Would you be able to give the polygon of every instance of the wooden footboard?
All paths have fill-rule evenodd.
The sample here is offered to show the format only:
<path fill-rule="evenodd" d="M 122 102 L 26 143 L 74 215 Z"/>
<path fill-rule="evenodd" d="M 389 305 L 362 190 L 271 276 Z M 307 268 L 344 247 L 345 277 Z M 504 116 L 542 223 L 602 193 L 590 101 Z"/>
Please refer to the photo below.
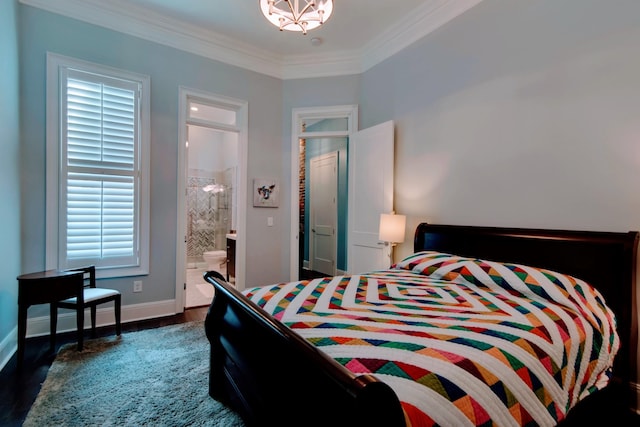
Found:
<path fill-rule="evenodd" d="M 370 375 L 356 376 L 266 313 L 259 307 L 245 298 L 218 273 L 209 271 L 204 278 L 215 287 L 215 295 L 205 321 L 205 328 L 211 347 L 209 394 L 214 398 L 227 404 L 240 413 L 248 425 L 282 425 L 329 426 L 382 425 L 392 427 L 405 425 L 403 412 L 398 398 L 389 386 Z"/>

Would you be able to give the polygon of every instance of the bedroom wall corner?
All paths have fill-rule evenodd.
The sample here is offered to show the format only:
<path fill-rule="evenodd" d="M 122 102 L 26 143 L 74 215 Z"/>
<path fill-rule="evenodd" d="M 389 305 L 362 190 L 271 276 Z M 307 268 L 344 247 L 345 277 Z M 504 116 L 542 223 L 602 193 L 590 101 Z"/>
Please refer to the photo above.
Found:
<path fill-rule="evenodd" d="M 360 86 L 360 75 L 355 75 L 286 80 L 283 81 L 282 111 L 283 117 L 282 126 L 283 132 L 281 153 L 285 159 L 282 173 L 288 185 L 281 194 L 284 206 L 291 207 L 291 185 L 298 184 L 290 182 L 292 157 L 291 135 L 292 125 L 292 112 L 294 108 L 328 107 L 340 105 L 358 105 Z M 289 276 L 291 255 L 290 240 L 283 244 L 282 269 L 287 274 L 283 277 L 288 280 Z M 290 208 L 285 212 L 287 224 L 292 222 Z M 287 239 L 291 238 L 290 233 L 286 233 Z"/>
<path fill-rule="evenodd" d="M 19 167 L 20 147 L 19 55 L 18 50 L 18 11 L 17 0 L 0 1 L 0 52 L 3 59 L 0 63 L 0 126 L 3 131 L 2 151 L 0 157 L 0 198 L 3 202 L 0 206 L 0 224 L 2 224 L 2 239 L 0 239 L 0 297 L 0 370 L 7 362 L 16 350 L 17 308 L 17 277 L 20 273 L 20 171 Z"/>
<path fill-rule="evenodd" d="M 150 246 L 149 275 L 140 276 L 145 283 L 143 292 L 133 293 L 133 277 L 105 278 L 103 283 L 123 292 L 123 307 L 176 299 L 177 183 L 177 160 L 179 132 L 179 87 L 185 87 L 247 102 L 249 106 L 248 178 L 280 176 L 283 159 L 280 150 L 282 115 L 281 80 L 151 41 L 22 4 L 19 8 L 20 58 L 20 77 L 31 84 L 23 87 L 21 101 L 30 121 L 29 126 L 22 126 L 24 158 L 21 165 L 31 173 L 23 175 L 23 214 L 23 224 L 22 266 L 27 272 L 44 269 L 46 222 L 45 214 L 46 194 L 44 167 L 46 156 L 46 84 L 46 54 L 50 52 L 84 61 L 150 76 L 150 120 L 151 124 L 150 175 Z M 279 217 L 268 238 L 263 237 L 267 222 L 261 216 L 266 209 L 253 209 L 249 197 L 241 202 L 246 206 L 247 264 L 246 283 L 251 284 L 262 277 L 278 282 L 283 276 L 281 267 L 282 249 L 288 236 L 276 234 Z M 46 315 L 46 306 L 37 306 L 29 310 L 29 319 Z"/>
<path fill-rule="evenodd" d="M 617 1 L 615 11 L 600 1 L 567 0 L 560 4 L 552 0 L 531 2 L 484 1 L 433 33 L 362 74 L 360 121 L 363 128 L 392 118 L 396 124 L 396 162 L 395 193 L 396 211 L 407 216 L 407 236 L 420 221 L 453 224 L 589 230 L 623 232 L 640 229 L 640 197 L 636 188 L 640 178 L 640 86 L 636 83 L 640 70 L 640 28 L 636 22 L 640 12 L 640 2 L 629 0 Z M 410 238 L 398 248 L 398 257 L 411 252 Z M 635 389 L 640 404 L 640 381 L 636 379 Z"/>

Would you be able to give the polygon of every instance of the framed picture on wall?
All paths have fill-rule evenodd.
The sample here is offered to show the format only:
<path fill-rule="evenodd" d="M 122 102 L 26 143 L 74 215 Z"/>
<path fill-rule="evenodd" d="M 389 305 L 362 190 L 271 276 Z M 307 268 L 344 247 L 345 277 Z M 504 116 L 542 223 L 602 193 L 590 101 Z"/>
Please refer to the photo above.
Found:
<path fill-rule="evenodd" d="M 253 182 L 253 207 L 278 207 L 279 197 L 279 185 L 277 180 L 269 178 L 256 178 Z"/>

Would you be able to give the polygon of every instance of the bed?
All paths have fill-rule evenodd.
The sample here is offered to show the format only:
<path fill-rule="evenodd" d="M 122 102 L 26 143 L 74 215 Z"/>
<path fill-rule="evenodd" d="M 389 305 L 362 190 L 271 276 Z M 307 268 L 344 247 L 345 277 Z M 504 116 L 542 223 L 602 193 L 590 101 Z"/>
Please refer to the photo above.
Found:
<path fill-rule="evenodd" d="M 636 376 L 635 270 L 638 232 L 624 233 L 421 224 L 415 230 L 414 253 L 388 269 L 361 275 L 349 275 L 270 285 L 239 292 L 214 271 L 204 276 L 215 288 L 215 296 L 205 319 L 205 331 L 210 344 L 209 394 L 239 412 L 248 425 L 416 426 L 421 425 L 574 425 L 626 415 L 635 401 L 629 386 Z"/>

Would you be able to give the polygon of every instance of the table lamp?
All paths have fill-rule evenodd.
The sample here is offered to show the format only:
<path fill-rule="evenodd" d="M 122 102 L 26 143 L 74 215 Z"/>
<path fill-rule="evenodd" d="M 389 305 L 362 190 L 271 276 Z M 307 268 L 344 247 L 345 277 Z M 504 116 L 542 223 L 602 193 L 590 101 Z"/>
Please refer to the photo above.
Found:
<path fill-rule="evenodd" d="M 379 240 L 391 245 L 390 258 L 393 264 L 393 247 L 404 241 L 405 237 L 406 215 L 398 215 L 393 212 L 389 214 L 380 214 L 379 235 Z"/>

